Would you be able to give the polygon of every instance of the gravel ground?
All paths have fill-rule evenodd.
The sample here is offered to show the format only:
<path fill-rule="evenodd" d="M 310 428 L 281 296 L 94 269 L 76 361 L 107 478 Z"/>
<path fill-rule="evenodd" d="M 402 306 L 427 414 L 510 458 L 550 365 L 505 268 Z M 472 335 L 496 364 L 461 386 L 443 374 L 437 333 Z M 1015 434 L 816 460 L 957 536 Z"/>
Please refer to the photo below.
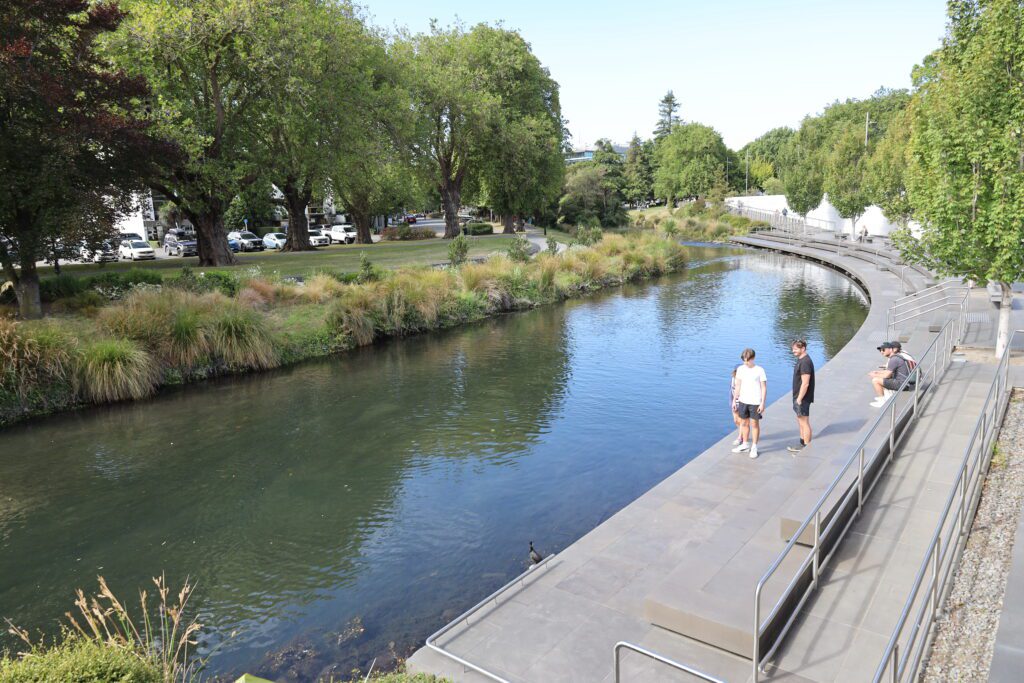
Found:
<path fill-rule="evenodd" d="M 987 681 L 1005 592 L 1015 534 L 1024 497 L 1024 392 L 1016 391 L 1013 396 L 1001 429 L 997 451 L 987 478 L 978 510 L 942 617 L 938 622 L 932 651 L 923 669 L 921 680 L 932 683 Z"/>

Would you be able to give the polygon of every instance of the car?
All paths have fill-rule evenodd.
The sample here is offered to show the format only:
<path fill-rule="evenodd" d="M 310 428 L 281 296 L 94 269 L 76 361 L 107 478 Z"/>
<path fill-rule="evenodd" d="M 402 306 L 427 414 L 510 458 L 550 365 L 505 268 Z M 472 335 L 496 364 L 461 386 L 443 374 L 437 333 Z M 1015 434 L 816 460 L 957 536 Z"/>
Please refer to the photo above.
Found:
<path fill-rule="evenodd" d="M 123 232 L 118 235 L 120 240 L 130 240 L 147 241 L 141 234 L 132 232 Z"/>
<path fill-rule="evenodd" d="M 229 250 L 233 253 L 238 253 L 240 250 L 240 242 L 236 239 L 228 237 L 228 242 Z"/>
<path fill-rule="evenodd" d="M 118 260 L 118 254 L 109 242 L 103 242 L 98 247 L 94 248 L 85 243 L 80 246 L 79 255 L 81 260 L 99 263 Z"/>
<path fill-rule="evenodd" d="M 171 230 L 164 236 L 163 248 L 165 255 L 169 255 L 174 254 L 181 257 L 197 255 L 198 251 L 197 245 L 197 241 L 186 232 L 182 231 Z"/>
<path fill-rule="evenodd" d="M 265 249 L 263 240 L 250 231 L 233 231 L 228 234 L 228 239 L 234 239 L 238 241 L 240 250 L 244 252 L 253 251 L 262 251 Z"/>
<path fill-rule="evenodd" d="M 137 260 L 149 260 L 157 258 L 155 252 L 147 241 L 126 239 L 121 241 L 118 250 L 118 257 L 134 261 Z"/>
<path fill-rule="evenodd" d="M 286 243 L 287 237 L 284 233 L 274 232 L 264 235 L 263 240 L 264 246 L 269 249 L 282 249 Z"/>
<path fill-rule="evenodd" d="M 332 242 L 332 238 L 318 229 L 309 229 L 309 236 L 310 244 L 315 247 L 324 246 L 329 246 Z"/>
<path fill-rule="evenodd" d="M 417 219 L 416 215 L 412 214 L 407 214 L 404 218 L 405 222 L 409 224 L 413 224 L 416 223 Z"/>
<path fill-rule="evenodd" d="M 355 227 L 349 224 L 338 224 L 330 227 L 327 235 L 331 238 L 332 242 L 338 243 L 351 244 L 355 242 L 357 237 L 357 232 Z"/>

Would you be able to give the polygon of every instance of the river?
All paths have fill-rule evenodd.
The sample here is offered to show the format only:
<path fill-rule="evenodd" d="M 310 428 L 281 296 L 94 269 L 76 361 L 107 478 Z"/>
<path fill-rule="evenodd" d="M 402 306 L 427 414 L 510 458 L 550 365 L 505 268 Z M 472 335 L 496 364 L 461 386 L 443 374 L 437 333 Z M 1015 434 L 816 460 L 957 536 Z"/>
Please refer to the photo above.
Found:
<path fill-rule="evenodd" d="M 691 246 L 688 270 L 656 281 L 441 333 L 388 342 L 331 359 L 253 376 L 220 380 L 163 392 L 151 400 L 41 419 L 0 432 L 0 616 L 31 630 L 55 633 L 77 587 L 92 590 L 101 574 L 124 600 L 162 571 L 176 587 L 187 575 L 194 581 L 206 648 L 215 648 L 209 671 L 226 676 L 246 671 L 280 681 L 310 681 L 407 656 L 428 634 L 525 568 L 530 540 L 546 555 L 569 545 L 722 437 L 732 426 L 727 408 L 729 376 L 743 347 L 752 346 L 767 371 L 770 401 L 790 390 L 790 339 L 804 337 L 819 368 L 849 340 L 866 317 L 866 299 L 851 281 L 825 268 L 793 258 L 730 248 Z M 791 413 L 766 417 L 793 422 Z"/>

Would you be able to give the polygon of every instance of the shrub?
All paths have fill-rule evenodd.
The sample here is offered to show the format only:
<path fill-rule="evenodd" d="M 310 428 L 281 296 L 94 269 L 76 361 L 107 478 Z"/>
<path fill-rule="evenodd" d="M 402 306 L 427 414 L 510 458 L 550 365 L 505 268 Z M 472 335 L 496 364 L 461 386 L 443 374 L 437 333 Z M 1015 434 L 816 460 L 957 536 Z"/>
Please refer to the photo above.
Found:
<path fill-rule="evenodd" d="M 512 239 L 507 250 L 507 254 L 510 260 L 520 263 L 527 263 L 530 259 L 530 244 L 528 240 L 521 236 L 517 236 Z"/>
<path fill-rule="evenodd" d="M 173 278 L 168 282 L 171 286 L 197 293 L 218 292 L 230 297 L 236 296 L 241 287 L 239 278 L 233 274 L 217 271 L 207 271 L 196 274 L 190 267 L 184 267 L 177 278 Z"/>
<path fill-rule="evenodd" d="M 328 325 L 351 338 L 356 345 L 366 345 L 371 343 L 376 335 L 377 319 L 377 306 L 378 294 L 375 286 L 371 285 L 348 288 L 333 305 L 328 315 Z"/>
<path fill-rule="evenodd" d="M 469 241 L 465 235 L 458 235 L 453 239 L 448 248 L 448 254 L 450 265 L 454 267 L 460 266 L 466 262 L 468 255 L 470 246 Z"/>
<path fill-rule="evenodd" d="M 8 660 L 0 659 L 0 683 L 50 683 L 56 681 L 79 683 L 165 683 L 161 669 L 156 662 L 130 648 L 108 645 L 99 640 L 83 638 L 68 634 L 61 643 L 50 648 L 39 646 L 33 647 L 20 658 Z"/>
<path fill-rule="evenodd" d="M 384 229 L 381 234 L 382 240 L 396 241 L 410 241 L 428 239 L 436 237 L 434 231 L 428 228 L 416 228 L 404 223 L 397 226 L 392 226 Z"/>
<path fill-rule="evenodd" d="M 89 278 L 81 277 L 66 274 L 62 274 L 54 277 L 45 278 L 40 281 L 40 297 L 43 302 L 51 302 L 61 299 L 69 298 L 89 288 Z"/>
<path fill-rule="evenodd" d="M 547 247 L 547 253 L 551 255 L 556 255 L 558 252 L 558 242 L 553 237 L 549 236 L 546 241 Z"/>
<path fill-rule="evenodd" d="M 600 242 L 603 237 L 603 231 L 600 227 L 594 226 L 589 227 L 582 227 L 577 230 L 575 238 L 575 243 L 584 246 L 591 246 Z"/>
<path fill-rule="evenodd" d="M 107 304 L 108 300 L 103 297 L 99 292 L 91 289 L 87 289 L 67 298 L 60 299 L 55 304 L 55 308 L 69 312 L 76 312 L 83 315 L 93 315 L 100 308 Z"/>
<path fill-rule="evenodd" d="M 484 222 L 471 222 L 466 224 L 464 230 L 465 234 L 473 236 L 482 235 L 487 235 L 495 233 L 492 224 Z"/>
<path fill-rule="evenodd" d="M 305 286 L 301 289 L 301 294 L 304 299 L 317 303 L 322 303 L 330 299 L 338 296 L 344 289 L 344 285 L 337 279 L 328 275 L 320 273 L 313 276 L 305 282 Z"/>
<path fill-rule="evenodd" d="M 84 398 L 97 403 L 143 398 L 152 394 L 156 387 L 160 374 L 154 359 L 133 341 L 126 339 L 101 339 L 85 345 L 80 351 L 79 368 L 79 385 Z"/>
<path fill-rule="evenodd" d="M 71 357 L 72 341 L 57 327 L 49 324 L 30 328 L 21 323 L 0 318 L 0 388 L 16 396 L 23 402 L 27 400 L 29 394 L 53 382 L 63 383 L 73 377 L 73 361 Z"/>

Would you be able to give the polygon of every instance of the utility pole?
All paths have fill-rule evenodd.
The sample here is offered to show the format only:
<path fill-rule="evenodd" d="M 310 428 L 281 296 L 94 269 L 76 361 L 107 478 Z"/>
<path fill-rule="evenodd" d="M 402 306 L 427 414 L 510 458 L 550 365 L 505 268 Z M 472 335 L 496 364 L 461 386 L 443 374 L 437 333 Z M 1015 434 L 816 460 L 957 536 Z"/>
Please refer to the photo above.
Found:
<path fill-rule="evenodd" d="M 870 124 L 870 112 L 866 112 L 865 129 L 865 136 L 864 140 L 865 148 L 869 147 L 868 146 L 869 122 Z"/>

